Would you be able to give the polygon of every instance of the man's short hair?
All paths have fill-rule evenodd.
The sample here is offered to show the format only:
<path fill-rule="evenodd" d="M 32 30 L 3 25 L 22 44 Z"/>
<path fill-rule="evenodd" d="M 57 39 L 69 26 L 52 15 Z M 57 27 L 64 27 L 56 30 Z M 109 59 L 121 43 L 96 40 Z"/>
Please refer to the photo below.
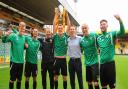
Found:
<path fill-rule="evenodd" d="M 20 21 L 19 26 L 21 25 L 25 25 L 26 27 L 26 23 L 25 22 L 21 22 Z"/>
<path fill-rule="evenodd" d="M 76 30 L 76 26 L 73 24 L 71 24 L 70 27 L 74 27 Z"/>
<path fill-rule="evenodd" d="M 107 23 L 108 21 L 106 19 L 102 19 L 100 22 L 100 23 L 105 22 Z"/>

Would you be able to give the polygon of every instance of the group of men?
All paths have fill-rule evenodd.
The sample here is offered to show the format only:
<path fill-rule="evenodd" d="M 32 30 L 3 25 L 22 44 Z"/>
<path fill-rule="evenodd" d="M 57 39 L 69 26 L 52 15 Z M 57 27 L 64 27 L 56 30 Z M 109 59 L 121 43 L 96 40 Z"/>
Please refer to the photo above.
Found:
<path fill-rule="evenodd" d="M 11 49 L 10 58 L 10 74 L 9 89 L 13 89 L 14 85 L 14 81 L 16 80 L 17 81 L 16 85 L 17 89 L 21 89 L 21 83 L 23 71 L 24 61 L 24 50 L 26 50 L 25 59 L 26 60 L 25 65 L 25 72 L 24 70 L 25 78 L 25 88 L 28 89 L 29 87 L 29 79 L 32 73 L 33 79 L 33 89 L 36 89 L 37 84 L 36 80 L 37 72 L 37 54 L 40 47 L 40 43 L 37 38 L 38 36 L 38 31 L 37 29 L 33 29 L 31 32 L 31 36 L 28 36 L 24 35 L 25 30 L 26 28 L 26 24 L 24 22 L 20 22 L 19 25 L 18 29 L 12 29 L 12 31 L 9 30 L 5 32 L 3 32 L 2 38 L 2 42 L 7 43 L 5 42 L 10 42 L 11 44 L 11 46 L 10 51 Z"/>
<path fill-rule="evenodd" d="M 115 42 L 116 38 L 125 34 L 125 30 L 123 24 L 123 23 L 119 15 L 115 15 L 115 17 L 119 22 L 120 26 L 120 30 L 118 31 L 107 32 L 108 22 L 104 19 L 100 21 L 100 24 L 101 34 L 91 33 L 89 33 L 89 28 L 87 24 L 83 24 L 81 27 L 83 33 L 83 37 L 77 36 L 77 31 L 76 26 L 72 25 L 69 19 L 69 18 L 68 14 L 66 14 L 68 18 L 67 19 L 67 29 L 64 33 L 64 28 L 62 23 L 57 24 L 58 14 L 55 14 L 55 15 L 53 23 L 53 33 L 52 35 L 51 29 L 47 28 L 45 34 L 47 35 L 44 37 L 38 38 L 38 30 L 34 28 L 34 29 L 31 30 L 31 36 L 28 36 L 24 35 L 25 29 L 26 29 L 26 25 L 24 22 L 20 22 L 17 31 L 13 30 L 13 32 L 7 31 L 8 32 L 3 32 L 2 38 L 2 42 L 6 43 L 7 42 L 11 42 L 11 46 L 10 67 L 10 74 L 9 89 L 13 89 L 14 87 L 14 82 L 16 79 L 17 83 L 16 85 L 17 89 L 21 89 L 21 83 L 23 71 L 24 59 L 24 50 L 26 50 L 25 59 L 25 68 L 24 72 L 25 78 L 25 89 L 29 89 L 29 79 L 32 74 L 33 80 L 33 89 L 36 89 L 37 85 L 37 70 L 38 57 L 37 59 L 38 51 L 40 50 L 42 54 L 41 71 L 42 79 L 42 83 L 43 89 L 47 89 L 47 84 L 46 79 L 47 71 L 49 72 L 50 82 L 50 89 L 58 89 L 58 78 L 60 74 L 61 73 L 63 80 L 63 89 L 67 89 L 67 68 L 68 68 L 70 80 L 71 89 L 75 89 L 75 74 L 77 74 L 78 81 L 79 85 L 79 89 L 84 89 L 83 85 L 82 70 L 82 64 L 81 59 L 82 53 L 84 53 L 86 70 L 86 80 L 88 84 L 88 89 L 100 89 L 99 86 L 99 78 L 101 83 L 102 89 L 107 89 L 107 85 L 109 85 L 110 89 L 115 89 L 116 79 L 116 74 L 114 57 L 115 53 Z M 66 59 L 68 53 L 69 58 L 68 67 L 67 66 L 67 61 Z M 100 57 L 98 57 L 98 48 L 100 51 Z"/>

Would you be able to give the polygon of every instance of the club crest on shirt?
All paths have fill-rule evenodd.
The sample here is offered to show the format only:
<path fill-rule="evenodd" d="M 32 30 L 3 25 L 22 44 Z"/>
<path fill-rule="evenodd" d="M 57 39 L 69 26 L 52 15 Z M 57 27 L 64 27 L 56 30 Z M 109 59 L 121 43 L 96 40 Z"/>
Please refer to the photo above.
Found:
<path fill-rule="evenodd" d="M 110 37 L 109 33 L 107 36 L 106 34 L 106 38 L 109 38 Z"/>

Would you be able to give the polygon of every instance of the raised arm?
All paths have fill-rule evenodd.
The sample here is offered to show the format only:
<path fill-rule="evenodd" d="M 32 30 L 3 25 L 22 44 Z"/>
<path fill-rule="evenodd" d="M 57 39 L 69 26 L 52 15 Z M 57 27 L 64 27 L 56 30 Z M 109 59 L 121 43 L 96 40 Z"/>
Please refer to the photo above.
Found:
<path fill-rule="evenodd" d="M 17 34 L 19 32 L 18 29 L 17 29 L 13 27 L 12 30 L 13 32 Z"/>
<path fill-rule="evenodd" d="M 69 29 L 71 25 L 71 24 L 68 13 L 66 10 L 67 23 L 67 26 L 66 33 L 69 33 Z"/>
<path fill-rule="evenodd" d="M 55 8 L 55 13 L 53 23 L 53 34 L 56 34 L 57 32 L 57 28 L 59 15 L 59 11 L 58 8 Z"/>
<path fill-rule="evenodd" d="M 114 15 L 114 17 L 118 20 L 120 25 L 120 29 L 117 33 L 117 36 L 121 36 L 125 34 L 125 30 L 122 19 L 121 19 L 119 15 Z"/>
<path fill-rule="evenodd" d="M 5 32 L 4 31 L 1 37 L 2 39 L 3 44 L 4 43 L 11 42 L 14 38 L 15 35 L 9 31 Z"/>

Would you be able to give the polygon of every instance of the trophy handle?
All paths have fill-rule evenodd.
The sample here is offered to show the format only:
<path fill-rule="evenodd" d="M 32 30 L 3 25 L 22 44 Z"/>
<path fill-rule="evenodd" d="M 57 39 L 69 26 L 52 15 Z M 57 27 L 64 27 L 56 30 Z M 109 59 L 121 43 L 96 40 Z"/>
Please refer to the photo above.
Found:
<path fill-rule="evenodd" d="M 63 28 L 64 26 L 63 32 L 65 32 L 67 23 L 66 20 L 67 22 L 67 15 L 68 13 L 66 9 L 64 7 L 63 12 Z"/>
<path fill-rule="evenodd" d="M 63 10 L 63 32 L 65 32 L 65 12 L 66 12 L 64 8 Z"/>
<path fill-rule="evenodd" d="M 63 32 L 67 32 L 65 31 L 66 29 L 67 21 L 66 23 L 67 19 L 68 14 L 67 16 L 68 13 L 66 9 L 64 8 L 63 7 L 63 12 L 62 14 L 57 6 L 55 9 L 55 13 L 56 19 L 55 17 L 54 21 L 57 27 L 58 26 L 60 22 L 63 26 Z M 58 30 L 57 29 L 57 31 L 58 31 Z"/>

